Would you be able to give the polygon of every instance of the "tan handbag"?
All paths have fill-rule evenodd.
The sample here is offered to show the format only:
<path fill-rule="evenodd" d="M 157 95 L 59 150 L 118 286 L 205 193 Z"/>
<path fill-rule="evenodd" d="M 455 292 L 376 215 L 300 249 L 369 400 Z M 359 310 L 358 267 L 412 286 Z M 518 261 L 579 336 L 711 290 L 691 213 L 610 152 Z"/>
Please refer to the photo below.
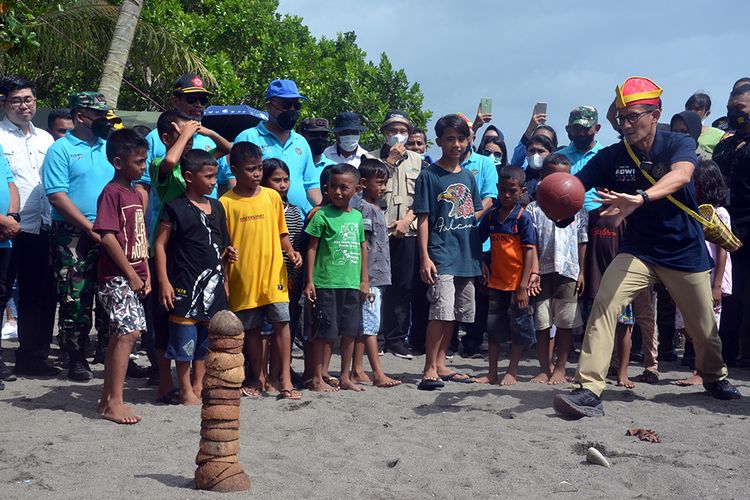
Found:
<path fill-rule="evenodd" d="M 731 253 L 735 252 L 742 246 L 742 242 L 737 237 L 720 219 L 714 207 L 708 204 L 703 204 L 698 207 L 699 212 L 697 213 L 676 199 L 672 195 L 668 195 L 667 199 L 696 220 L 702 225 L 705 235 L 706 240 L 719 246 Z M 657 182 L 646 170 L 641 167 L 641 162 L 635 154 L 627 141 L 623 140 L 626 149 L 629 155 L 646 179 L 653 185 Z"/>

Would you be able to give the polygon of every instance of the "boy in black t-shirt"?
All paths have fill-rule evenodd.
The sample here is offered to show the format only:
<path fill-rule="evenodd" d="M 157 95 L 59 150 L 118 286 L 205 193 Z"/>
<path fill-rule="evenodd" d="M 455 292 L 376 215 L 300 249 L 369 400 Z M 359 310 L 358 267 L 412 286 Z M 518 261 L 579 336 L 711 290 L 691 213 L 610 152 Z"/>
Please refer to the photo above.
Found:
<path fill-rule="evenodd" d="M 204 360 L 208 352 L 208 322 L 215 313 L 228 307 L 223 265 L 230 260 L 236 260 L 236 250 L 231 248 L 224 209 L 218 200 L 207 198 L 216 185 L 217 163 L 210 153 L 194 149 L 183 154 L 180 163 L 182 175 L 186 184 L 186 192 L 167 204 L 159 224 L 154 250 L 160 290 L 159 302 L 169 311 L 169 342 L 165 356 L 176 361 L 181 403 L 188 405 L 199 405 L 205 366 Z M 191 383 L 190 374 L 191 361 L 193 365 L 193 377 Z"/>

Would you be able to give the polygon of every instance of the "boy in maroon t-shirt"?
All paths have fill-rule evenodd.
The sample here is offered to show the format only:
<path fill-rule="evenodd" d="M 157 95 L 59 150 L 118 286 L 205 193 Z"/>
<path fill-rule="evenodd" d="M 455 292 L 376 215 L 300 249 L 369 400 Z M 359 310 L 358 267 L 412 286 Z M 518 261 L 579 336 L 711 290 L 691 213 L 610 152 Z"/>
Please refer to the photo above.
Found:
<path fill-rule="evenodd" d="M 100 253 L 98 268 L 99 298 L 109 317 L 111 337 L 107 348 L 102 396 L 97 409 L 102 417 L 120 424 L 134 424 L 142 420 L 123 402 L 123 389 L 129 356 L 141 331 L 146 329 L 145 312 L 141 302 L 150 292 L 150 279 L 147 262 L 148 254 L 148 242 L 145 225 L 142 199 L 131 186 L 132 182 L 141 178 L 145 170 L 148 144 L 140 135 L 131 129 L 123 129 L 113 133 L 107 142 L 106 148 L 108 160 L 115 168 L 114 178 L 104 188 L 97 202 L 97 216 L 92 230 L 101 236 L 101 245 L 105 251 Z"/>

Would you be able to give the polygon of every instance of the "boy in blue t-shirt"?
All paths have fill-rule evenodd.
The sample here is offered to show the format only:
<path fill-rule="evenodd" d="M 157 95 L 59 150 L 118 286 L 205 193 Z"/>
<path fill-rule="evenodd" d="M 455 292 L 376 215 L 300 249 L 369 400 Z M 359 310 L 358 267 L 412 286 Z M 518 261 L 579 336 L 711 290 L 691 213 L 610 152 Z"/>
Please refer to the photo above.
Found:
<path fill-rule="evenodd" d="M 448 369 L 445 363 L 446 355 L 457 321 L 471 324 L 474 320 L 474 278 L 481 275 L 481 244 L 476 226 L 475 213 L 482 209 L 481 198 L 473 175 L 460 167 L 460 157 L 469 145 L 470 131 L 467 122 L 457 115 L 447 115 L 439 119 L 435 127 L 437 143 L 442 148 L 442 157 L 420 173 L 416 183 L 413 212 L 418 215 L 418 241 L 422 264 L 420 277 L 429 286 L 427 296 L 430 306 L 426 339 L 426 357 L 422 380 L 418 386 L 419 390 L 433 390 L 443 386 L 443 381 L 474 383 L 473 378 Z"/>

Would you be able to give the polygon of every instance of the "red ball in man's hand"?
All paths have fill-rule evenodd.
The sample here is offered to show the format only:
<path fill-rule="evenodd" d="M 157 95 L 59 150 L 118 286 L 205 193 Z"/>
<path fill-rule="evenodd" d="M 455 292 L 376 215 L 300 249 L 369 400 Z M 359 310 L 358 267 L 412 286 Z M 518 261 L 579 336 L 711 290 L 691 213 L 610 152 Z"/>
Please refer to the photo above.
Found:
<path fill-rule="evenodd" d="M 556 221 L 568 219 L 574 216 L 583 207 L 585 195 L 585 189 L 581 181 L 573 175 L 562 172 L 557 172 L 544 177 L 539 183 L 536 194 L 536 200 L 539 206 L 542 210 L 551 220 Z"/>

